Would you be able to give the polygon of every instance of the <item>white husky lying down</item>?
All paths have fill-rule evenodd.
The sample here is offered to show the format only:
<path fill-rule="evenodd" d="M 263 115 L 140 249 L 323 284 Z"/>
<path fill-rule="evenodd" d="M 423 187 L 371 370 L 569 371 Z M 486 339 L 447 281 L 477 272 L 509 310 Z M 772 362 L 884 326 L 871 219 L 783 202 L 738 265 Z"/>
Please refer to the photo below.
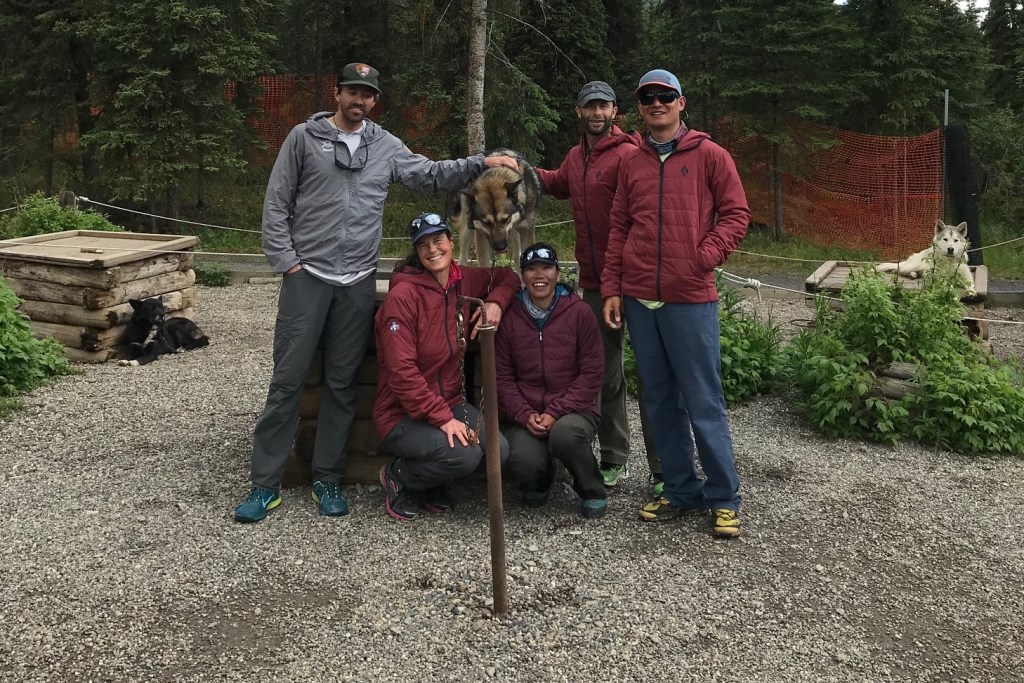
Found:
<path fill-rule="evenodd" d="M 909 278 L 918 278 L 937 269 L 948 273 L 948 269 L 955 269 L 965 287 L 966 293 L 970 296 L 976 295 L 973 279 L 964 258 L 968 243 L 966 239 L 967 223 L 963 222 L 955 227 L 949 226 L 938 220 L 935 225 L 935 233 L 931 246 L 897 263 L 878 263 L 876 269 L 882 272 L 896 272 L 900 275 Z"/>

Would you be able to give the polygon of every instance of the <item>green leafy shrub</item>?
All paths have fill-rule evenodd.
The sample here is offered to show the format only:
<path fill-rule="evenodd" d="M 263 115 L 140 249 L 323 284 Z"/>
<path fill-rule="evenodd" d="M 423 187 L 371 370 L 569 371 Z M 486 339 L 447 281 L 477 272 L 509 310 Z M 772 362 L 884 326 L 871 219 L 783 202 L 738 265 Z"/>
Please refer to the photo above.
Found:
<path fill-rule="evenodd" d="M 768 393 L 776 387 L 783 373 L 784 361 L 778 326 L 769 322 L 763 322 L 755 316 L 743 312 L 740 307 L 741 296 L 735 288 L 719 283 L 719 309 L 721 333 L 721 369 L 723 389 L 727 405 L 731 407 L 760 394 Z M 627 390 L 633 397 L 638 395 L 636 363 L 631 346 L 627 342 L 624 352 L 624 362 Z"/>
<path fill-rule="evenodd" d="M 194 268 L 196 276 L 196 282 L 201 285 L 216 287 L 223 287 L 231 284 L 231 273 L 226 267 L 218 263 L 195 263 Z"/>
<path fill-rule="evenodd" d="M 778 326 L 770 320 L 762 321 L 757 316 L 746 313 L 740 308 L 741 296 L 736 288 L 719 284 L 719 311 L 720 317 L 721 371 L 723 388 L 727 405 L 733 407 L 755 396 L 768 393 L 776 387 L 783 372 L 784 361 L 779 330 Z"/>
<path fill-rule="evenodd" d="M 23 203 L 18 211 L 0 218 L 0 239 L 6 239 L 74 230 L 122 231 L 120 227 L 113 224 L 103 215 L 91 210 L 81 211 L 71 208 L 63 208 L 53 199 L 47 198 L 39 192 L 28 197 Z"/>
<path fill-rule="evenodd" d="M 867 268 L 851 273 L 842 293 L 843 310 L 833 310 L 825 299 L 818 299 L 814 329 L 799 334 L 786 350 L 787 370 L 797 389 L 801 409 L 827 435 L 837 437 L 864 437 L 893 444 L 905 438 L 972 453 L 1005 452 L 1024 454 L 1024 377 L 1018 367 L 989 357 L 965 335 L 960 322 L 964 313 L 953 276 L 928 280 L 920 292 L 906 290 Z M 896 361 L 916 365 L 915 388 L 900 399 L 883 397 L 875 380 L 882 366 Z"/>
<path fill-rule="evenodd" d="M 9 399 L 37 387 L 51 377 L 69 373 L 71 368 L 58 342 L 51 338 L 40 340 L 34 336 L 27 319 L 16 310 L 20 301 L 0 276 L 0 399 Z M 5 405 L 10 405 L 10 401 L 4 401 Z"/>

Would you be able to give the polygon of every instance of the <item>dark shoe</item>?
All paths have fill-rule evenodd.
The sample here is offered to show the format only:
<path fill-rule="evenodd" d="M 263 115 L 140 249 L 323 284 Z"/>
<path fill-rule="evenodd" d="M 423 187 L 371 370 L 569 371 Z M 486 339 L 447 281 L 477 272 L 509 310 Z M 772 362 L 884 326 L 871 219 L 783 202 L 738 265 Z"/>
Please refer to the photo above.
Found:
<path fill-rule="evenodd" d="M 380 470 L 380 481 L 385 494 L 385 505 L 387 513 L 392 517 L 401 521 L 407 521 L 415 518 L 423 511 L 415 494 L 404 487 L 395 479 L 391 470 L 391 466 L 386 464 Z"/>
<path fill-rule="evenodd" d="M 447 486 L 441 485 L 420 492 L 419 497 L 419 501 L 423 510 L 429 513 L 442 513 L 447 511 L 454 507 L 454 500 Z"/>
<path fill-rule="evenodd" d="M 602 517 L 606 514 L 608 505 L 607 499 L 584 499 L 581 503 L 581 513 L 584 518 L 593 519 Z"/>
<path fill-rule="evenodd" d="M 682 508 L 677 506 L 662 496 L 644 506 L 639 513 L 641 518 L 645 521 L 656 522 L 665 521 L 677 518 L 685 515 L 706 512 L 706 508 L 701 507 L 689 508 Z"/>
<path fill-rule="evenodd" d="M 734 538 L 741 535 L 741 524 L 736 510 L 722 508 L 713 510 L 712 517 L 712 532 L 714 536 L 721 538 Z"/>
<path fill-rule="evenodd" d="M 327 516 L 343 516 L 348 514 L 349 510 L 347 501 L 341 490 L 340 486 L 335 482 L 330 482 L 318 481 L 313 483 L 312 492 L 312 500 L 318 504 L 320 515 Z"/>
<path fill-rule="evenodd" d="M 522 496 L 523 505 L 529 508 L 538 508 L 547 504 L 550 496 L 550 488 L 546 488 L 540 491 L 524 490 Z"/>
<path fill-rule="evenodd" d="M 243 523 L 252 523 L 257 522 L 265 518 L 269 511 L 280 505 L 281 499 L 278 492 L 264 487 L 253 485 L 246 500 L 237 506 L 235 513 L 235 521 Z"/>

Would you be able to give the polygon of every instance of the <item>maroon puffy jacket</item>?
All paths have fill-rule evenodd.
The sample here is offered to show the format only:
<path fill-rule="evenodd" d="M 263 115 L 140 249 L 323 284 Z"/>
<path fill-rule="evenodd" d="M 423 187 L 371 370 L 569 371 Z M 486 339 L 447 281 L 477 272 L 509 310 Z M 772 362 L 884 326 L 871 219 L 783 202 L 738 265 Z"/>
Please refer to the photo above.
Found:
<path fill-rule="evenodd" d="M 750 221 L 750 213 L 742 185 L 731 156 L 705 133 L 681 127 L 676 149 L 662 162 L 648 141 L 620 165 L 618 187 L 611 214 L 611 230 L 601 290 L 602 297 L 626 296 L 669 303 L 703 303 L 717 301 L 718 297 L 714 284 L 714 269 L 723 264 L 744 237 Z"/>
<path fill-rule="evenodd" d="M 382 440 L 404 416 L 408 416 L 439 428 L 454 417 L 451 409 L 461 402 L 462 377 L 460 371 L 456 316 L 458 295 L 465 295 L 480 298 L 506 308 L 520 288 L 520 279 L 510 268 L 495 268 L 493 274 L 493 287 L 491 269 L 459 266 L 453 262 L 447 288 L 442 288 L 430 272 L 408 268 L 392 276 L 389 292 L 376 315 L 375 330 L 377 348 L 378 380 L 372 419 Z M 467 336 L 471 328 L 468 306 L 464 310 Z"/>
<path fill-rule="evenodd" d="M 600 278 L 604 265 L 609 233 L 609 218 L 617 184 L 620 161 L 634 151 L 636 146 L 643 142 L 638 133 L 624 133 L 616 126 L 612 126 L 610 134 L 599 140 L 587 157 L 584 140 L 569 150 L 561 165 L 555 171 L 536 169 L 545 193 L 560 199 L 571 199 L 576 234 L 575 255 L 580 267 L 579 282 L 581 289 L 600 290 Z"/>
<path fill-rule="evenodd" d="M 560 285 L 557 301 L 543 328 L 539 330 L 521 298 L 524 293 L 514 301 L 504 315 L 495 340 L 499 410 L 503 418 L 524 426 L 530 413 L 549 414 L 556 420 L 569 413 L 600 414 L 596 401 L 603 383 L 604 369 L 603 343 L 597 320 L 589 306 L 578 296 Z"/>

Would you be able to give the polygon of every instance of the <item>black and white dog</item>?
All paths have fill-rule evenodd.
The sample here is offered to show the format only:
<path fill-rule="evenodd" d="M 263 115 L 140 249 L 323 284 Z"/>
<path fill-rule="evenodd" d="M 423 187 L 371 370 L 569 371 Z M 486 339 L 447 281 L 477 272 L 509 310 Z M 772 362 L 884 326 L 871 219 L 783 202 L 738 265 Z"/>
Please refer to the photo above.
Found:
<path fill-rule="evenodd" d="M 162 296 L 143 300 L 133 299 L 129 301 L 134 313 L 127 326 L 126 334 L 128 353 L 131 359 L 119 361 L 121 365 L 130 366 L 146 365 L 164 354 L 175 353 L 180 349 L 193 350 L 209 345 L 209 340 L 194 322 L 184 317 L 165 318 L 166 314 Z"/>

